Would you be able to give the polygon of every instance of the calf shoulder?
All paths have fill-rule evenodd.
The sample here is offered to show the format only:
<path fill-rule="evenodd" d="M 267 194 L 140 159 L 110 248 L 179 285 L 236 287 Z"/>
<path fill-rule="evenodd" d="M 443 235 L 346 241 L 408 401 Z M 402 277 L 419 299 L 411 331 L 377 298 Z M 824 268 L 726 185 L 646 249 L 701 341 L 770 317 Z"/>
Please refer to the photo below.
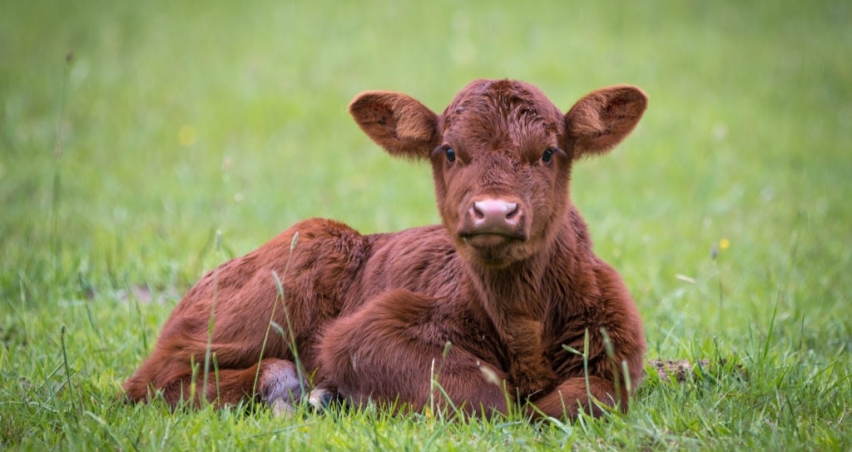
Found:
<path fill-rule="evenodd" d="M 444 228 L 436 225 L 408 229 L 394 233 L 368 236 L 370 247 L 370 258 L 365 261 L 360 273 L 352 285 L 346 305 L 346 311 L 356 309 L 365 301 L 372 299 L 388 290 L 403 289 L 439 300 L 445 300 L 457 298 L 463 290 L 462 264 Z M 342 312 L 343 316 L 351 312 Z"/>

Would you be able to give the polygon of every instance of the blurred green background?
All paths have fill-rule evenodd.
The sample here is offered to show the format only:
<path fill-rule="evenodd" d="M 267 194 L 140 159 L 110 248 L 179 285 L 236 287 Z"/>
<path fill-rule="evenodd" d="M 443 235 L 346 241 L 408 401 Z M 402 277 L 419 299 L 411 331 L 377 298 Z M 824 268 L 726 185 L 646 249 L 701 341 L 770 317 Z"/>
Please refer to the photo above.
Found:
<path fill-rule="evenodd" d="M 110 393 L 146 354 L 162 322 L 181 294 L 206 270 L 228 258 L 248 252 L 299 219 L 314 216 L 333 217 L 366 232 L 390 231 L 437 222 L 428 165 L 391 159 L 361 133 L 345 112 L 348 102 L 361 90 L 402 90 L 439 112 L 473 78 L 513 78 L 535 83 L 564 110 L 585 93 L 607 84 L 628 83 L 642 87 L 650 97 L 649 109 L 635 133 L 612 154 L 576 165 L 571 194 L 589 224 L 598 254 L 618 268 L 632 290 L 645 322 L 652 357 L 700 354 L 712 343 L 724 355 L 737 356 L 750 344 L 785 352 L 811 350 L 814 362 L 829 362 L 852 346 L 852 318 L 849 314 L 852 259 L 852 13 L 849 1 L 550 1 L 393 2 L 385 1 L 87 1 L 2 0 L 0 10 L 0 312 L 7 378 L 35 373 L 14 360 L 42 346 L 53 360 L 59 325 L 80 335 L 69 359 L 83 361 L 88 349 L 116 351 L 96 366 L 76 361 L 81 378 L 100 379 L 99 391 Z M 104 328 L 89 339 L 89 324 Z"/>

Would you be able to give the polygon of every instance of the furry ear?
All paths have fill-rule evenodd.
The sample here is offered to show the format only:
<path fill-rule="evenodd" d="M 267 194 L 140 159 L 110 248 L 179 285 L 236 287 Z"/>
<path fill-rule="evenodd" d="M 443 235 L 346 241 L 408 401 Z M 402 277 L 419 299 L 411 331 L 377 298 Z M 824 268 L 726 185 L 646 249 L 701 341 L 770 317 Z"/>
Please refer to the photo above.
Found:
<path fill-rule="evenodd" d="M 392 92 L 373 91 L 360 94 L 349 104 L 349 111 L 360 128 L 375 142 L 381 146 L 391 155 L 419 159 L 428 159 L 434 147 L 438 145 L 437 115 L 416 100 L 404 94 Z"/>
<path fill-rule="evenodd" d="M 566 149 L 572 149 L 577 156 L 593 153 L 603 153 L 612 149 L 628 136 L 642 117 L 647 105 L 647 97 L 643 91 L 636 86 L 618 85 L 597 90 L 583 97 L 565 114 L 566 136 Z"/>

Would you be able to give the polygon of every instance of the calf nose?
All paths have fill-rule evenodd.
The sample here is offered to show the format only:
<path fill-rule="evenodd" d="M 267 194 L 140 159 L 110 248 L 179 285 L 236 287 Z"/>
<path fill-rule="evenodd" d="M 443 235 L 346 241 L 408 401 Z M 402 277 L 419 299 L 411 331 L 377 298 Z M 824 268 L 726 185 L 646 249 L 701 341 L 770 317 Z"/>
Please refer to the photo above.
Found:
<path fill-rule="evenodd" d="M 477 233 L 513 233 L 516 229 L 521 219 L 522 215 L 521 211 L 517 203 L 499 199 L 486 199 L 474 202 L 469 212 L 471 216 L 473 226 Z"/>

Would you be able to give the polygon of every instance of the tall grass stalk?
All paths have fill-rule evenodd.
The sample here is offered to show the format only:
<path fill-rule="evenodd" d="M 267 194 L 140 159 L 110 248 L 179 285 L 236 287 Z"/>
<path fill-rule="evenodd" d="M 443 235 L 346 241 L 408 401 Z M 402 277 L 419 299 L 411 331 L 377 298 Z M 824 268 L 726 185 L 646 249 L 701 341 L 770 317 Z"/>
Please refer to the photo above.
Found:
<path fill-rule="evenodd" d="M 208 378 L 210 373 L 211 359 L 215 360 L 215 353 L 212 349 L 212 343 L 214 335 L 216 312 L 216 308 L 218 300 L 219 278 L 219 272 L 218 268 L 214 272 L 214 276 L 213 293 L 207 327 L 207 342 L 205 349 L 203 377 L 202 397 L 206 402 L 207 398 Z M 215 237 L 214 246 L 217 256 L 221 250 L 222 238 L 222 232 L 217 230 Z M 218 370 L 216 373 L 217 383 L 216 385 L 218 394 Z"/>
<path fill-rule="evenodd" d="M 65 339 L 66 329 L 65 325 L 62 325 L 60 331 L 60 342 L 63 361 L 62 365 L 65 371 L 65 375 L 66 379 L 65 383 L 68 390 L 71 395 L 70 399 L 71 399 L 72 408 L 74 408 L 74 417 L 75 423 L 80 423 L 76 416 L 81 410 L 81 404 L 79 407 L 77 404 L 76 398 L 79 394 L 75 390 L 72 384 L 71 377 L 72 373 L 68 361 Z"/>
<path fill-rule="evenodd" d="M 52 182 L 50 220 L 50 240 L 53 260 L 54 282 L 59 280 L 61 264 L 61 252 L 62 246 L 59 225 L 61 198 L 61 165 L 63 154 L 63 135 L 62 131 L 65 118 L 65 109 L 67 93 L 67 89 L 70 67 L 73 60 L 73 53 L 69 50 L 65 55 L 63 67 L 55 136 L 54 159 L 54 168 Z"/>
<path fill-rule="evenodd" d="M 594 398 L 591 390 L 589 376 L 589 364 L 588 360 L 589 356 L 589 332 L 586 328 L 584 335 L 584 350 L 581 352 L 565 344 L 562 345 L 563 349 L 581 357 L 583 361 L 584 376 L 586 393 L 587 394 L 589 413 L 593 412 L 593 402 Z"/>

